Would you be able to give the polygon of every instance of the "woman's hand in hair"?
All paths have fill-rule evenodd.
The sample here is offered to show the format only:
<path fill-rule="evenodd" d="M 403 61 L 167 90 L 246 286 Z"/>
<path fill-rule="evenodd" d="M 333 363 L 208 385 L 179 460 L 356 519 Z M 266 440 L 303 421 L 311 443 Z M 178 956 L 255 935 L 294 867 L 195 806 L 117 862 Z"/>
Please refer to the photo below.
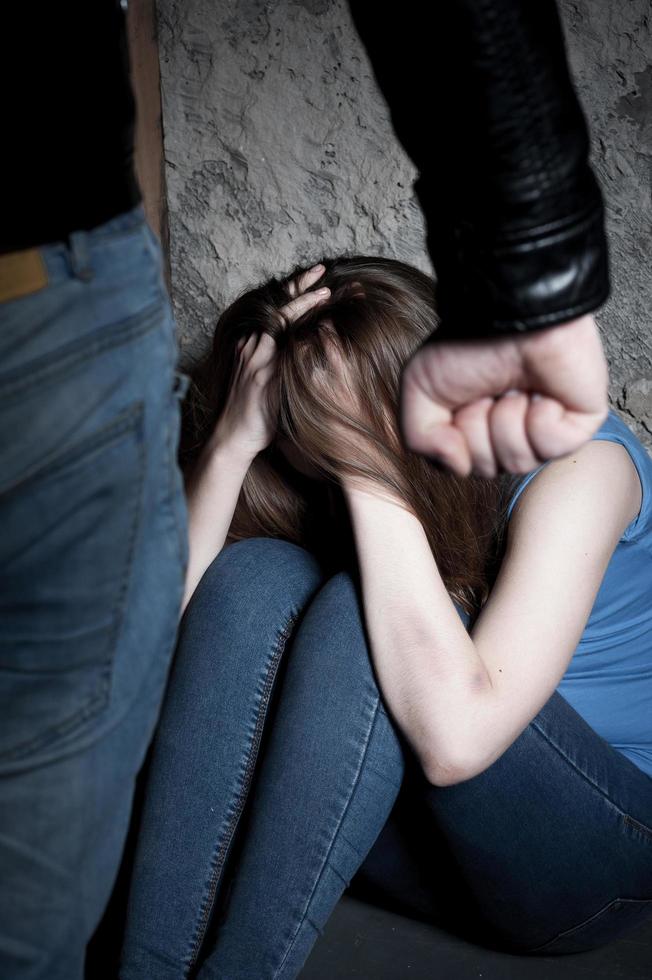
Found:
<path fill-rule="evenodd" d="M 527 473 L 546 460 L 574 452 L 594 434 L 608 413 L 608 368 L 597 326 L 590 314 L 567 324 L 523 335 L 424 343 L 405 365 L 401 381 L 400 424 L 406 447 L 413 451 L 438 460 L 462 477 L 474 473 L 489 478 L 501 472 Z"/>
<path fill-rule="evenodd" d="M 236 344 L 236 364 L 226 404 L 215 427 L 210 443 L 211 449 L 228 446 L 230 451 L 251 460 L 273 440 L 276 430 L 278 406 L 271 404 L 269 396 L 269 382 L 276 370 L 277 345 L 271 334 L 264 331 L 242 336 Z M 328 298 L 330 291 L 327 287 L 313 292 L 309 288 L 323 274 L 323 266 L 319 265 L 307 270 L 288 284 L 289 293 L 293 298 L 279 310 L 291 323 L 311 307 Z"/>

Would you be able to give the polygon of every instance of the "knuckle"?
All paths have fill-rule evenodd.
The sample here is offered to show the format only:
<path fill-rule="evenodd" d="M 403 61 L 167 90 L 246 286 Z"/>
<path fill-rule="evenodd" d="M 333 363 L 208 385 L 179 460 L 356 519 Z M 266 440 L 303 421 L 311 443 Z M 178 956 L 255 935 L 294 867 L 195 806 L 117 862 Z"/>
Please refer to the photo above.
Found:
<path fill-rule="evenodd" d="M 532 468 L 530 464 L 530 459 L 524 455 L 516 453 L 508 455 L 505 462 L 505 468 L 512 473 L 526 473 Z"/>
<path fill-rule="evenodd" d="M 475 471 L 481 476 L 487 478 L 493 478 L 497 476 L 497 467 L 494 461 L 487 458 L 477 459 L 474 465 Z"/>

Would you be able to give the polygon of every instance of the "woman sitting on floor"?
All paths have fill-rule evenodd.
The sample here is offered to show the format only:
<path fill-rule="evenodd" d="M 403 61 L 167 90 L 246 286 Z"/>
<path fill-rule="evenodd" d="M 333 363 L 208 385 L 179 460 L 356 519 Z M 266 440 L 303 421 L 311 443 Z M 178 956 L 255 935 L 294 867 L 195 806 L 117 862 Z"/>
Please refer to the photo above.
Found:
<path fill-rule="evenodd" d="M 344 890 L 456 929 L 476 941 L 524 953 L 561 953 L 592 948 L 616 938 L 652 907 L 652 459 L 614 411 L 579 451 L 517 473 L 458 476 L 405 449 L 399 435 L 398 404 L 401 367 L 437 326 L 432 279 L 409 265 L 382 257 L 337 258 L 249 291 L 224 311 L 187 401 L 182 442 L 190 515 L 190 564 L 177 649 L 147 778 L 122 957 L 121 979 L 288 980 L 296 977 Z M 531 393 L 524 390 L 479 404 L 475 424 L 499 426 L 502 412 L 529 411 Z"/>

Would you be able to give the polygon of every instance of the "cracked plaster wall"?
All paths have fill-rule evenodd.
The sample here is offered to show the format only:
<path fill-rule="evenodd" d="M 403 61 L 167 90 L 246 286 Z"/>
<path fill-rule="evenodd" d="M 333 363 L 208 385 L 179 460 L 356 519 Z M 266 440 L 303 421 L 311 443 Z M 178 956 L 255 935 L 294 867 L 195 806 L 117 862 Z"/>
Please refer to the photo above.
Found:
<path fill-rule="evenodd" d="M 182 364 L 187 366 L 206 343 L 219 313 L 241 290 L 272 274 L 285 274 L 295 262 L 313 263 L 324 253 L 357 251 L 399 258 L 432 273 L 425 246 L 423 220 L 411 188 L 417 172 L 393 134 L 386 106 L 376 87 L 367 56 L 355 32 L 343 0 L 157 0 L 173 297 L 180 337 Z M 560 0 L 572 70 L 592 132 L 594 166 L 606 198 L 612 270 L 612 295 L 597 316 L 610 365 L 612 404 L 647 446 L 652 449 L 652 274 L 650 270 L 650 238 L 652 223 L 652 40 L 649 0 Z"/>

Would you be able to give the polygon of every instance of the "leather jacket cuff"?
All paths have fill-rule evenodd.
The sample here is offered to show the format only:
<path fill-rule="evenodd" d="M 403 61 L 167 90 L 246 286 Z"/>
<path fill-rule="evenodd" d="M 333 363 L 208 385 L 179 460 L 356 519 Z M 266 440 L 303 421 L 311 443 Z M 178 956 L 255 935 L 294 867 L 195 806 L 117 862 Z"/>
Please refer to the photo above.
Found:
<path fill-rule="evenodd" d="M 487 232 L 476 222 L 458 217 L 453 221 L 439 220 L 427 229 L 428 248 L 437 272 L 436 301 L 441 324 L 430 339 L 469 339 L 530 332 L 570 322 L 602 305 L 610 294 L 609 266 L 602 197 L 590 170 L 587 174 L 587 184 L 593 186 L 588 205 L 578 212 L 528 228 L 526 232 L 507 234 L 499 229 Z M 426 214 L 439 214 L 443 219 L 443 207 L 437 211 L 429 201 L 424 207 Z M 425 195 L 418 179 L 414 187 L 419 197 Z"/>

